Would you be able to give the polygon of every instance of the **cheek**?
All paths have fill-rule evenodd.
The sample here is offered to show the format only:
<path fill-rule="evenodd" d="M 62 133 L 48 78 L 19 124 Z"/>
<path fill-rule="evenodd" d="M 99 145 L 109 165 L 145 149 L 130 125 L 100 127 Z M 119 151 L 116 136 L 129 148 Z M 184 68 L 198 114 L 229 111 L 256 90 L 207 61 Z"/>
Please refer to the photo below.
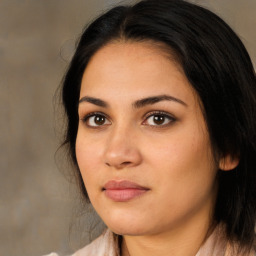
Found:
<path fill-rule="evenodd" d="M 87 139 L 85 140 L 86 135 L 85 137 L 82 133 L 83 132 L 78 132 L 76 143 L 76 156 L 79 168 L 80 171 L 85 184 L 86 188 L 92 183 L 95 178 L 96 180 L 99 174 L 99 168 L 98 168 L 100 160 L 100 152 L 99 148 L 96 143 L 91 142 Z"/>
<path fill-rule="evenodd" d="M 158 140 L 151 140 L 151 142 L 147 141 L 144 146 L 145 150 L 144 151 L 147 161 L 154 165 L 159 167 L 164 166 L 168 166 L 172 169 L 175 169 L 175 166 L 181 168 L 182 166 L 186 169 L 183 171 L 189 172 L 190 169 L 194 169 L 197 166 L 205 165 L 209 167 L 212 165 L 212 161 L 210 144 L 206 138 L 202 138 L 197 134 L 191 135 L 191 131 L 183 133 L 179 135 L 176 134 L 162 138 L 158 138 Z"/>
<path fill-rule="evenodd" d="M 185 147 L 179 143 L 174 147 L 170 146 L 166 146 L 166 148 L 162 148 L 162 154 L 154 158 L 154 166 L 153 170 L 155 171 L 153 180 L 155 185 L 154 188 L 158 199 L 157 202 L 157 207 L 152 206 L 152 208 L 157 209 L 154 212 L 156 216 L 161 215 L 163 219 L 169 220 L 172 219 L 181 219 L 185 216 L 189 216 L 199 209 L 201 209 L 203 205 L 211 205 L 215 195 L 215 183 L 216 171 L 209 158 L 208 151 L 207 153 L 208 147 L 203 146 L 199 148 L 192 146 L 188 147 L 188 145 Z"/>
<path fill-rule="evenodd" d="M 172 143 L 163 143 L 160 145 L 148 149 L 148 160 L 155 171 L 154 175 L 156 183 L 160 184 L 159 190 L 165 189 L 167 193 L 171 191 L 178 199 L 181 196 L 191 196 L 204 191 L 211 189 L 212 186 L 215 179 L 216 171 L 212 157 L 210 144 L 207 137 L 199 136 L 192 133 L 183 133 L 182 137 L 169 138 L 168 141 L 172 141 Z"/>
<path fill-rule="evenodd" d="M 90 144 L 88 141 L 80 140 L 80 139 L 79 135 L 77 138 L 76 145 L 76 155 L 79 168 L 84 184 L 90 200 L 93 205 L 94 205 L 95 199 L 101 191 L 101 187 L 99 185 L 99 180 L 101 180 L 102 172 L 100 171 L 99 160 L 99 150 L 97 150 L 95 143 Z"/>

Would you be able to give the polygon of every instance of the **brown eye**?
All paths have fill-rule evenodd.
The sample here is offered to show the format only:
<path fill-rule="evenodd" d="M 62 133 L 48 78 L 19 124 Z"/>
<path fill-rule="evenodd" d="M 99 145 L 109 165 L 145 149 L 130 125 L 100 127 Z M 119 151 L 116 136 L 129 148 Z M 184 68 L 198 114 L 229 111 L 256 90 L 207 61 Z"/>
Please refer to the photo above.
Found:
<path fill-rule="evenodd" d="M 153 122 L 158 125 L 162 125 L 165 121 L 166 117 L 161 115 L 154 115 L 153 118 Z"/>
<path fill-rule="evenodd" d="M 94 123 L 97 125 L 103 125 L 105 123 L 105 119 L 107 119 L 103 116 L 96 115 L 94 118 Z"/>
<path fill-rule="evenodd" d="M 156 113 L 157 114 L 153 114 L 147 117 L 147 118 L 144 122 L 144 124 L 151 126 L 162 126 L 167 125 L 175 121 L 176 120 L 172 117 L 166 114 Z"/>
<path fill-rule="evenodd" d="M 91 127 L 96 127 L 100 126 L 107 125 L 111 124 L 109 120 L 103 115 L 99 114 L 93 114 L 95 115 L 91 115 L 85 119 L 86 124 Z"/>

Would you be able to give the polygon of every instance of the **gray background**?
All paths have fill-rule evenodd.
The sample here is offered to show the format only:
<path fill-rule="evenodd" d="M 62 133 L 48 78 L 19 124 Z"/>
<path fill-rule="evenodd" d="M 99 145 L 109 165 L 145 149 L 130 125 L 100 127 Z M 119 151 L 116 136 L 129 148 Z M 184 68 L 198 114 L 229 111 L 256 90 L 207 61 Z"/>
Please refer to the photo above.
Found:
<path fill-rule="evenodd" d="M 54 251 L 64 254 L 70 253 L 90 241 L 89 230 L 96 225 L 92 233 L 93 238 L 100 229 L 90 208 L 84 213 L 80 211 L 82 203 L 79 199 L 75 185 L 67 180 L 68 167 L 64 164 L 65 155 L 56 158 L 61 172 L 56 166 L 54 155 L 60 141 L 60 132 L 62 117 L 57 106 L 54 116 L 53 97 L 56 89 L 60 83 L 62 76 L 73 53 L 75 41 L 85 24 L 87 22 L 117 1 L 105 0 L 0 0 L 0 116 L 1 120 L 0 145 L 0 255 L 17 256 L 37 256 Z M 193 1 L 209 8 L 225 19 L 239 34 L 246 46 L 255 64 L 256 60 L 256 0 L 195 0 Z"/>

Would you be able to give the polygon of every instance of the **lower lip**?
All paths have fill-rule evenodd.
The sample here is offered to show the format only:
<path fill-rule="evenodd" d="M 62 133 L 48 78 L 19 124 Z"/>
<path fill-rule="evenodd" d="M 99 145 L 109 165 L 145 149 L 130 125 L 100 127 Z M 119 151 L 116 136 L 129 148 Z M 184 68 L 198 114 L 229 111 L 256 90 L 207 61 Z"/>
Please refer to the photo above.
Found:
<path fill-rule="evenodd" d="M 110 189 L 104 190 L 105 195 L 112 200 L 118 202 L 124 202 L 129 201 L 144 194 L 144 193 L 148 191 L 149 190 L 143 189 L 128 188 L 126 189 Z"/>

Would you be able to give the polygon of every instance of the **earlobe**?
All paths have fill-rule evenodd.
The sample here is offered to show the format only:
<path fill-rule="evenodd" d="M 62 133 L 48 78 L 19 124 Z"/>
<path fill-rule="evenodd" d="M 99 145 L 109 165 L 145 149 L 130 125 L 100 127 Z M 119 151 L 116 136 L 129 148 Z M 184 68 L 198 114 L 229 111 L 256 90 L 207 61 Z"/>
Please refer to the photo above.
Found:
<path fill-rule="evenodd" d="M 219 162 L 219 169 L 225 171 L 230 171 L 234 169 L 238 166 L 239 162 L 239 158 L 237 157 L 232 157 L 229 155 L 226 156 L 221 158 Z"/>

